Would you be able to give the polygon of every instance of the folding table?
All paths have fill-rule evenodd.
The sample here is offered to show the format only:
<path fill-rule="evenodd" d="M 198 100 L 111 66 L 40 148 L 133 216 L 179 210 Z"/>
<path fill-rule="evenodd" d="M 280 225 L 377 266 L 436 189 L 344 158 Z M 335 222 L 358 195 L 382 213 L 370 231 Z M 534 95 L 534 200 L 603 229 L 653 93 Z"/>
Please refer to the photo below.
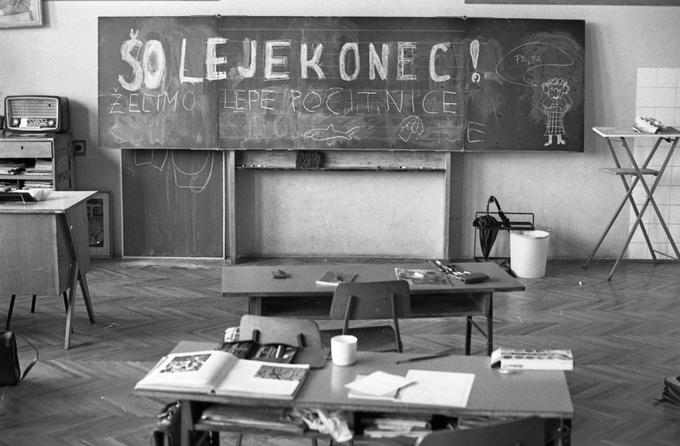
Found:
<path fill-rule="evenodd" d="M 653 247 L 646 229 L 641 220 L 650 203 L 655 212 L 659 222 L 675 253 L 676 259 L 680 258 L 680 254 L 671 234 L 655 201 L 653 195 L 665 171 L 680 140 L 680 132 L 676 129 L 669 129 L 654 133 L 637 132 L 631 128 L 621 127 L 593 127 L 594 132 L 603 137 L 607 142 L 615 164 L 615 168 L 603 168 L 602 171 L 619 176 L 624 186 L 626 193 L 592 253 L 584 265 L 584 269 L 588 266 L 627 201 L 628 201 L 636 217 L 625 242 L 624 246 L 608 276 L 610 281 L 630 242 L 639 225 L 654 263 L 657 261 L 656 252 Z M 641 138 L 655 139 L 654 145 L 640 165 L 636 160 L 628 141 Z M 653 169 L 649 167 L 650 162 L 664 141 L 669 147 L 659 169 Z M 620 162 L 613 144 L 617 140 L 623 148 L 631 167 L 624 167 Z M 645 200 L 639 209 L 632 194 L 639 182 L 642 186 L 646 195 Z M 656 177 L 650 186 L 644 176 Z M 627 177 L 631 177 L 631 183 Z"/>

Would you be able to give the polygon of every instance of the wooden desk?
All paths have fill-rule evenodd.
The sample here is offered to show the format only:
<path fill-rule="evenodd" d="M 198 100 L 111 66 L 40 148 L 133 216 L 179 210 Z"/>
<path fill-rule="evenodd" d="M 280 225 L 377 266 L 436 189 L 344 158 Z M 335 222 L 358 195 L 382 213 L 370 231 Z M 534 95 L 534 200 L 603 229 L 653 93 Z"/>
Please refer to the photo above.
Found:
<path fill-rule="evenodd" d="M 620 177 L 626 192 L 617 209 L 584 266 L 585 269 L 589 264 L 626 203 L 628 201 L 636 217 L 627 237 L 623 247 L 608 276 L 608 280 L 611 280 L 616 268 L 620 262 L 638 226 L 639 226 L 654 262 L 657 260 L 655 252 L 642 219 L 647 208 L 650 203 L 663 230 L 676 255 L 676 260 L 680 258 L 680 253 L 654 199 L 653 194 L 665 171 L 680 140 L 680 132 L 676 131 L 653 134 L 649 133 L 635 132 L 632 128 L 610 127 L 594 127 L 593 131 L 604 138 L 607 142 L 616 167 L 600 169 L 603 171 Z M 654 144 L 646 158 L 639 163 L 636 159 L 629 145 L 629 141 L 634 139 L 654 139 Z M 658 149 L 664 141 L 670 144 L 659 169 L 648 168 Z M 643 186 L 646 198 L 639 209 L 632 194 L 638 183 Z M 616 140 L 623 148 L 630 167 L 623 166 L 618 157 L 613 144 Z M 651 176 L 655 178 L 650 187 L 644 176 Z M 627 177 L 631 177 L 633 182 L 629 183 Z"/>
<path fill-rule="evenodd" d="M 59 295 L 70 289 L 68 299 L 64 348 L 68 349 L 70 345 L 70 336 L 76 292 L 76 282 L 80 285 L 90 321 L 95 321 L 85 274 L 89 269 L 88 238 L 87 216 L 85 203 L 87 199 L 94 195 L 96 191 L 52 191 L 44 201 L 26 204 L 0 203 L 0 275 L 0 295 Z"/>
<path fill-rule="evenodd" d="M 321 319 L 328 318 L 334 287 L 319 286 L 314 283 L 327 271 L 341 271 L 347 274 L 357 274 L 356 281 L 377 281 L 396 280 L 395 267 L 418 269 L 432 269 L 425 261 L 413 263 L 321 263 L 252 265 L 244 264 L 224 266 L 222 270 L 222 292 L 225 297 L 249 297 L 249 314 L 268 315 L 281 315 Z M 520 291 L 525 289 L 522 284 L 493 262 L 457 263 L 468 271 L 486 273 L 490 277 L 485 283 L 467 284 L 455 280 L 449 285 L 422 285 L 411 288 L 411 318 L 446 317 L 466 317 L 466 354 L 470 354 L 471 330 L 473 325 L 487 337 L 487 354 L 491 354 L 493 347 L 493 293 L 500 291 Z M 473 315 L 486 317 L 487 327 L 483 331 L 472 319 Z M 285 271 L 289 276 L 285 279 L 273 279 L 271 272 L 278 269 Z"/>
<path fill-rule="evenodd" d="M 558 434 L 564 446 L 570 444 L 571 419 L 573 415 L 573 407 L 564 372 L 558 371 L 525 371 L 517 373 L 505 374 L 489 367 L 489 358 L 485 356 L 452 356 L 409 363 L 396 364 L 397 360 L 419 355 L 392 353 L 359 352 L 357 364 L 349 367 L 336 367 L 329 361 L 323 369 L 313 369 L 296 399 L 286 400 L 208 395 L 185 392 L 135 391 L 141 395 L 156 397 L 169 401 L 176 399 L 183 401 L 182 424 L 182 445 L 188 445 L 192 430 L 212 430 L 199 424 L 200 415 L 206 403 L 217 403 L 240 406 L 251 406 L 317 408 L 330 411 L 341 410 L 351 413 L 356 412 L 416 414 L 433 414 L 455 417 L 477 416 L 492 417 L 521 417 L 538 416 L 546 420 L 546 431 L 551 437 Z M 471 393 L 466 407 L 448 407 L 350 398 L 344 385 L 354 380 L 357 374 L 365 375 L 379 370 L 404 376 L 411 369 L 472 373 L 475 377 Z M 214 344 L 205 344 L 206 349 L 214 348 Z"/>

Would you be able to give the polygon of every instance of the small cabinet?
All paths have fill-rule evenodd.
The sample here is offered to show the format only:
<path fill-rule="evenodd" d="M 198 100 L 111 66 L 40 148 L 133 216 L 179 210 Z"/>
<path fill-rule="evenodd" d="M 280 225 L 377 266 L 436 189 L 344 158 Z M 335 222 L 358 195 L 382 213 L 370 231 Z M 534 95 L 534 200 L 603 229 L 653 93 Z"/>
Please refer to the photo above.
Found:
<path fill-rule="evenodd" d="M 74 188 L 74 153 L 70 133 L 60 133 L 51 135 L 11 135 L 0 138 L 0 188 L 4 189 L 43 188 L 58 190 L 70 190 Z"/>

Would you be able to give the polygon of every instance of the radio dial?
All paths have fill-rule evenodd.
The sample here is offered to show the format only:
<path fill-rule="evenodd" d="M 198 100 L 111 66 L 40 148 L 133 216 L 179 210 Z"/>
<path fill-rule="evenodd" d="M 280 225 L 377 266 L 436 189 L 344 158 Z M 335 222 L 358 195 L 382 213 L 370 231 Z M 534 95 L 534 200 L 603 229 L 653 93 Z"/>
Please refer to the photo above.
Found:
<path fill-rule="evenodd" d="M 20 119 L 18 118 L 13 118 L 12 121 L 12 125 L 15 126 L 19 126 L 20 124 Z"/>
<path fill-rule="evenodd" d="M 53 119 L 48 119 L 47 124 L 50 127 L 54 127 L 56 123 Z"/>

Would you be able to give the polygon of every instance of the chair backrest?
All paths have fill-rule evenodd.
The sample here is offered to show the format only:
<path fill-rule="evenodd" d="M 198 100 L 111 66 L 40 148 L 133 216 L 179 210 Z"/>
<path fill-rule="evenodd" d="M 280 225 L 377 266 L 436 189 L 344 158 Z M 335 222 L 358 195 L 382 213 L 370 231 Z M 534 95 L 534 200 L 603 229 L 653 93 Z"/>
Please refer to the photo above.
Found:
<path fill-rule="evenodd" d="M 445 430 L 435 431 L 423 437 L 418 446 L 544 446 L 546 442 L 544 421 L 537 417 L 531 417 L 515 420 L 496 423 L 481 427 L 461 430 Z"/>
<path fill-rule="evenodd" d="M 408 282 L 401 280 L 379 282 L 361 282 L 341 283 L 336 287 L 331 305 L 330 318 L 345 320 L 347 315 L 348 320 L 383 319 L 404 318 L 410 315 L 410 295 Z M 347 312 L 350 299 L 351 303 L 349 314 Z"/>
<path fill-rule="evenodd" d="M 242 315 L 239 327 L 239 338 L 245 340 L 250 339 L 254 330 L 259 331 L 259 337 L 258 342 L 263 344 L 272 343 L 280 343 L 292 345 L 298 345 L 298 339 L 302 334 L 303 345 L 300 347 L 322 347 L 322 339 L 319 327 L 315 321 L 307 319 L 251 315 Z"/>

